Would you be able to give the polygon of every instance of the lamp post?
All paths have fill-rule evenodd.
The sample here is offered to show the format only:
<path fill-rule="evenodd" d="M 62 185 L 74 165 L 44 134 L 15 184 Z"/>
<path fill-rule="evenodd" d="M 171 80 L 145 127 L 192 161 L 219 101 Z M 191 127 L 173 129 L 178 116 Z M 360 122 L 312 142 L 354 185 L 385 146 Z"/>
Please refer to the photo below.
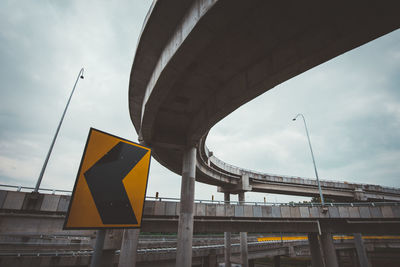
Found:
<path fill-rule="evenodd" d="M 321 187 L 319 180 L 318 174 L 314 157 L 313 152 L 309 135 L 306 123 L 305 118 L 303 114 L 297 114 L 293 120 L 294 121 L 300 116 L 302 117 L 304 124 L 306 132 L 307 138 L 308 138 L 308 142 L 311 153 L 313 164 L 317 181 L 319 192 L 321 200 L 321 204 L 324 206 L 325 204 L 322 192 Z"/>
<path fill-rule="evenodd" d="M 38 192 L 44 173 L 49 159 L 51 153 L 57 137 L 59 131 L 65 115 L 70 102 L 76 86 L 78 82 L 79 78 L 84 79 L 83 72 L 84 74 L 84 68 L 82 68 L 79 73 L 75 83 L 73 87 L 72 91 L 65 108 L 60 121 L 57 128 L 48 152 L 45 160 L 43 165 L 38 179 L 34 190 L 33 192 Z"/>

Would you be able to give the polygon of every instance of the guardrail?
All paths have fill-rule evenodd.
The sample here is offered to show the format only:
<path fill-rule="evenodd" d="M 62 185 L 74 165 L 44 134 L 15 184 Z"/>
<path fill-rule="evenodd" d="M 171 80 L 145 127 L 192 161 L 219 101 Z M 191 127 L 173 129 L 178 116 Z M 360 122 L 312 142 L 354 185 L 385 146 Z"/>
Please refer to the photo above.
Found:
<path fill-rule="evenodd" d="M 286 203 L 272 202 L 263 202 L 233 201 L 215 200 L 195 199 L 194 201 L 195 203 L 210 204 L 218 204 L 241 205 L 266 206 L 283 206 L 302 207 L 300 206 L 309 207 L 320 207 L 323 205 L 321 203 L 307 202 L 301 202 L 297 203 L 293 202 Z M 351 207 L 368 206 L 376 206 L 391 205 L 396 206 L 400 205 L 400 202 L 387 202 L 383 201 L 381 202 L 337 202 L 325 203 L 325 206 L 331 207 L 338 206 L 347 206 Z M 20 186 L 0 184 L 0 190 L 3 188 L 14 189 L 18 192 L 28 192 L 34 189 L 33 187 Z M 145 200 L 154 201 L 176 202 L 180 202 L 180 198 L 163 197 L 157 196 L 159 197 L 146 196 Z M 71 195 L 73 191 L 66 190 L 52 189 L 40 188 L 38 192 L 51 192 L 51 194 L 61 193 L 62 194 Z"/>
<path fill-rule="evenodd" d="M 316 182 L 317 181 L 313 178 L 302 177 L 289 175 L 285 175 L 270 173 L 265 173 L 263 172 L 236 166 L 225 162 L 215 156 L 211 156 L 210 159 L 212 158 L 222 163 L 219 163 L 225 165 L 229 168 L 235 168 L 245 172 L 248 172 L 256 174 L 265 177 L 279 177 L 293 179 L 302 179 L 311 180 Z M 371 186 L 371 184 L 368 184 L 356 182 L 350 182 L 342 180 L 326 179 L 322 178 L 319 182 L 334 183 L 342 183 L 351 185 L 355 185 L 361 188 L 363 188 Z M 372 185 L 373 186 L 382 187 L 380 188 L 395 190 L 399 190 L 399 188 L 397 187 L 392 186 Z"/>
<path fill-rule="evenodd" d="M 20 186 L 8 185 L 4 184 L 0 184 L 0 189 L 5 188 L 9 188 L 16 189 L 17 192 L 28 192 L 35 189 L 34 187 Z M 70 194 L 73 192 L 69 190 L 50 189 L 45 188 L 41 188 L 40 187 L 39 192 L 51 192 L 52 194 L 59 193 L 66 194 Z"/>
<path fill-rule="evenodd" d="M 204 200 L 198 199 L 193 201 L 196 203 L 209 204 L 218 204 L 241 205 L 264 206 L 287 206 L 298 207 L 302 206 L 307 207 L 320 207 L 323 205 L 320 203 L 307 202 L 299 203 L 290 202 L 288 203 L 266 202 L 250 202 L 234 201 L 212 200 Z M 400 204 L 399 202 L 349 202 L 345 203 L 333 202 L 331 203 L 325 203 L 325 206 L 347 206 L 351 207 L 356 206 L 381 206 L 392 205 L 396 206 Z M 146 196 L 146 200 L 156 201 L 175 202 L 180 202 L 180 198 L 158 197 L 154 197 Z"/>
<path fill-rule="evenodd" d="M 21 252 L 0 252 L 0 257 L 9 256 L 15 256 L 19 257 L 26 256 L 38 256 L 36 257 L 45 256 L 89 256 L 93 254 L 93 250 L 79 250 L 75 251 L 55 251 L 33 252 L 27 252 L 29 251 Z M 176 251 L 176 247 L 167 247 L 165 248 L 149 248 L 137 249 L 137 253 L 142 254 L 150 253 L 171 252 Z M 263 244 L 284 243 L 299 242 L 299 241 L 287 240 L 282 240 L 284 241 L 278 240 L 280 241 L 274 241 L 248 242 L 248 246 L 258 246 Z M 218 244 L 219 245 L 207 245 L 195 246 L 191 247 L 195 250 L 202 249 L 207 249 L 224 248 L 223 243 L 222 245 Z M 240 246 L 240 243 L 234 243 L 230 246 L 235 247 Z M 116 250 L 114 255 L 119 255 L 121 250 Z M 308 242 L 306 241 L 300 241 L 301 242 Z"/>
<path fill-rule="evenodd" d="M 80 250 L 78 251 L 58 251 L 38 252 L 0 252 L 0 257 L 11 256 L 15 256 L 19 257 L 26 256 L 38 256 L 36 257 L 45 256 L 57 256 L 55 257 L 62 256 L 76 256 L 91 255 L 93 254 L 93 250 Z"/>

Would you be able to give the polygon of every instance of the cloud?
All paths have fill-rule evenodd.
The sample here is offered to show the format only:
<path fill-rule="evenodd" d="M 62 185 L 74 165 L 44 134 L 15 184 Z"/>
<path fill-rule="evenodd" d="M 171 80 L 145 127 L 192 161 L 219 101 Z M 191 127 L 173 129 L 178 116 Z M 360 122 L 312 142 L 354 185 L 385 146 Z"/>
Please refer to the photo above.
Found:
<path fill-rule="evenodd" d="M 2 179 L 18 179 L 28 185 L 34 185 L 60 118 L 81 66 L 85 66 L 85 79 L 79 81 L 55 145 L 43 182 L 44 186 L 60 187 L 67 189 L 72 187 L 89 128 L 96 127 L 127 138 L 136 140 L 136 135 L 129 117 L 127 96 L 130 68 L 132 63 L 136 43 L 146 11 L 151 3 L 147 1 L 126 2 L 94 1 L 46 1 L 19 3 L 11 1 L 2 1 L 0 10 L 0 59 L 7 67 L 0 68 L 0 76 L 2 83 L 0 113 L 0 128 L 1 148 L 0 155 L 3 159 L 0 163 Z M 13 169 L 14 164 L 20 166 L 19 170 Z M 25 155 L 22 159 L 19 155 Z"/>

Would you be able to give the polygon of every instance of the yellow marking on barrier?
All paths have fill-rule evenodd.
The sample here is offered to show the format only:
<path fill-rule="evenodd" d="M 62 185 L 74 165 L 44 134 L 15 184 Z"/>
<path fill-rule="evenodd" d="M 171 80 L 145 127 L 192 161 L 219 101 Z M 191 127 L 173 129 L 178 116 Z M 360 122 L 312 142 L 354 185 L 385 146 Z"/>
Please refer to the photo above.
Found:
<path fill-rule="evenodd" d="M 308 240 L 307 236 L 284 236 L 282 237 L 267 237 L 257 238 L 258 242 L 273 241 L 287 241 L 304 240 Z"/>
<path fill-rule="evenodd" d="M 258 243 L 259 242 L 274 241 L 295 241 L 308 240 L 308 236 L 285 236 L 279 237 L 281 236 L 276 236 L 274 237 L 261 237 L 257 238 Z M 365 239 L 382 240 L 395 240 L 400 239 L 400 236 L 364 236 L 361 238 Z M 346 235 L 334 235 L 333 238 L 335 240 L 350 240 L 354 239 L 354 236 Z"/>
<path fill-rule="evenodd" d="M 348 236 L 336 235 L 332 237 L 334 240 L 350 240 L 354 239 L 354 236 Z"/>
<path fill-rule="evenodd" d="M 363 236 L 363 239 L 383 239 L 387 240 L 389 239 L 391 240 L 400 239 L 400 236 Z"/>

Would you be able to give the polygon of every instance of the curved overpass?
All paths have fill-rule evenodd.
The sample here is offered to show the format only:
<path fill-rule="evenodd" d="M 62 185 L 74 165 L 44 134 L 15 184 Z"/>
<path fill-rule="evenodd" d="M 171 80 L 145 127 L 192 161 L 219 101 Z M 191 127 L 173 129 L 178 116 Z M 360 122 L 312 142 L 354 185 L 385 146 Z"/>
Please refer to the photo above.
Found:
<path fill-rule="evenodd" d="M 322 4 L 318 1 L 294 2 L 287 6 L 286 2 L 226 0 L 171 0 L 167 1 L 154 1 L 144 23 L 131 72 L 129 94 L 130 115 L 140 140 L 153 149 L 153 156 L 163 165 L 177 174 L 181 174 L 184 149 L 197 146 L 196 181 L 219 186 L 221 191 L 233 193 L 247 191 L 278 193 L 293 195 L 319 196 L 315 180 L 272 175 L 246 170 L 227 164 L 213 156 L 205 145 L 206 136 L 211 127 L 240 106 L 277 85 L 287 80 L 354 48 L 399 28 L 400 24 L 399 3 L 395 1 L 342 1 Z M 364 185 L 322 181 L 323 194 L 328 197 L 340 199 L 384 199 L 400 201 L 400 190 L 373 185 Z"/>

